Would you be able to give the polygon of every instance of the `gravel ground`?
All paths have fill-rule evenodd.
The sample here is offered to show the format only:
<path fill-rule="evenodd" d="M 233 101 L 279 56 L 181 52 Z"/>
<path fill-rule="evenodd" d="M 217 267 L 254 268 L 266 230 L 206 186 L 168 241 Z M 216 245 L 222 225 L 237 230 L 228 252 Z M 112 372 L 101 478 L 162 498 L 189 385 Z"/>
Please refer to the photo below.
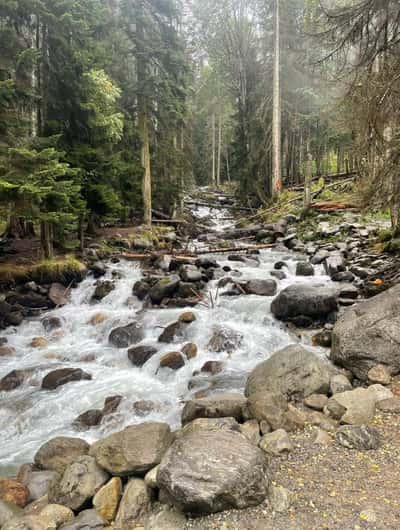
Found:
<path fill-rule="evenodd" d="M 400 417 L 386 414 L 377 416 L 374 423 L 382 438 L 382 445 L 379 450 L 360 452 L 343 448 L 334 442 L 324 446 L 316 445 L 313 441 L 313 428 L 309 427 L 303 432 L 291 436 L 295 448 L 288 456 L 271 459 L 271 477 L 273 484 L 287 488 L 293 495 L 291 507 L 285 514 L 274 513 L 268 502 L 258 507 L 240 511 L 231 511 L 188 521 L 186 528 L 193 530 L 362 530 L 400 530 Z"/>

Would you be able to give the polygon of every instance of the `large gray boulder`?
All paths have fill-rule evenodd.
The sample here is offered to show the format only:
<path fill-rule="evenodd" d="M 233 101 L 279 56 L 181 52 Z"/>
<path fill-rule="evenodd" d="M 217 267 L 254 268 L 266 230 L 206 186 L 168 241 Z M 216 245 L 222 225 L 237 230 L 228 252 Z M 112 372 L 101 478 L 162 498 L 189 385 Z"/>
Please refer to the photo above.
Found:
<path fill-rule="evenodd" d="M 48 498 L 50 503 L 63 505 L 73 510 L 78 510 L 84 506 L 97 492 L 107 481 L 109 477 L 107 473 L 97 465 L 96 460 L 90 456 L 82 456 L 67 467 L 61 479 L 52 483 L 49 489 Z"/>
<path fill-rule="evenodd" d="M 133 478 L 128 482 L 121 500 L 115 523 L 116 523 L 115 527 L 121 530 L 130 530 L 142 527 L 149 512 L 151 504 L 151 499 L 150 492 L 143 479 Z"/>
<path fill-rule="evenodd" d="M 324 319 L 329 314 L 337 309 L 337 289 L 332 287 L 321 284 L 298 283 L 285 288 L 273 301 L 271 305 L 271 310 L 275 317 L 281 320 L 287 321 L 300 316 L 307 317 L 318 320 Z"/>
<path fill-rule="evenodd" d="M 222 394 L 211 397 L 195 399 L 187 401 L 182 412 L 182 424 L 188 423 L 198 418 L 218 418 L 229 417 L 234 418 L 239 421 L 242 421 L 244 408 L 246 405 L 247 401 L 245 397 L 239 394 Z"/>
<path fill-rule="evenodd" d="M 266 497 L 269 483 L 265 456 L 261 450 L 252 444 L 241 434 L 232 431 L 223 430 L 211 432 L 203 431 L 177 439 L 167 452 L 160 465 L 157 476 L 157 482 L 162 494 L 174 505 L 183 511 L 198 514 L 207 514 L 234 508 L 241 509 L 262 503 Z"/>
<path fill-rule="evenodd" d="M 34 457 L 34 463 L 41 469 L 55 471 L 60 474 L 63 474 L 67 466 L 81 456 L 88 454 L 89 449 L 89 445 L 86 441 L 79 438 L 67 437 L 57 437 L 50 440 L 41 446 Z"/>
<path fill-rule="evenodd" d="M 145 423 L 130 426 L 122 431 L 113 434 L 93 444 L 90 450 L 90 455 L 94 456 L 98 464 L 113 475 L 120 476 L 124 476 L 138 474 L 143 474 L 152 468 L 159 464 L 164 454 L 172 442 L 173 438 L 169 425 L 162 423 L 155 423 Z"/>
<path fill-rule="evenodd" d="M 155 304 L 160 304 L 164 298 L 170 297 L 174 294 L 178 287 L 180 282 L 180 277 L 177 275 L 172 275 L 164 278 L 158 281 L 150 290 L 149 294 L 151 301 Z"/>
<path fill-rule="evenodd" d="M 134 344 L 138 343 L 143 339 L 144 335 L 143 328 L 137 322 L 133 322 L 125 326 L 119 327 L 112 330 L 109 336 L 109 343 L 118 348 L 126 348 Z"/>
<path fill-rule="evenodd" d="M 368 373 L 370 369 L 379 364 L 387 366 L 392 374 L 398 374 L 400 370 L 400 284 L 368 300 L 349 308 L 338 321 L 333 329 L 331 360 L 335 363 L 348 369 L 358 378 L 364 381 L 368 380 Z"/>
<path fill-rule="evenodd" d="M 303 398 L 315 393 L 323 394 L 327 394 L 329 390 L 330 376 L 330 369 L 329 365 L 317 357 L 313 352 L 309 351 L 300 345 L 296 344 L 287 347 L 275 353 L 268 359 L 257 366 L 249 375 L 246 386 L 246 396 L 260 392 L 272 392 L 285 395 L 289 398 Z"/>

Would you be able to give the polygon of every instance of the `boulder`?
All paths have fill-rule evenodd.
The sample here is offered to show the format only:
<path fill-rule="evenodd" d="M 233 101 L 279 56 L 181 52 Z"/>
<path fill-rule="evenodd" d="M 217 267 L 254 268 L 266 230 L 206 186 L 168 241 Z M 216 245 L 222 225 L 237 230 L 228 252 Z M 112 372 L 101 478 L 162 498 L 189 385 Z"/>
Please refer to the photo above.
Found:
<path fill-rule="evenodd" d="M 33 348 L 43 348 L 47 346 L 48 345 L 48 341 L 46 338 L 42 337 L 34 337 L 29 345 Z"/>
<path fill-rule="evenodd" d="M 0 478 L 0 500 L 11 503 L 18 506 L 22 508 L 26 506 L 28 502 L 29 498 L 29 490 L 25 485 L 21 483 L 16 480 L 4 478 Z"/>
<path fill-rule="evenodd" d="M 314 273 L 315 274 L 313 265 L 309 262 L 305 261 L 298 261 L 296 265 L 296 276 L 314 276 Z"/>
<path fill-rule="evenodd" d="M 92 375 L 86 372 L 79 368 L 62 368 L 50 372 L 44 377 L 42 381 L 41 388 L 45 390 L 53 390 L 59 387 L 68 383 L 77 381 L 86 380 L 92 380 Z"/>
<path fill-rule="evenodd" d="M 90 449 L 90 455 L 94 456 L 98 464 L 113 475 L 118 476 L 124 476 L 138 474 L 143 474 L 155 466 L 160 463 L 162 457 L 172 442 L 173 438 L 170 428 L 166 423 L 144 423 L 130 426 L 119 432 L 112 434 L 105 438 L 94 443 Z"/>
<path fill-rule="evenodd" d="M 127 348 L 132 345 L 136 344 L 142 340 L 144 336 L 143 328 L 136 322 L 133 322 L 128 325 L 116 328 L 112 330 L 109 336 L 109 343 L 118 348 Z"/>
<path fill-rule="evenodd" d="M 379 410 L 386 413 L 390 413 L 399 414 L 400 412 L 400 397 L 392 397 L 378 402 L 377 405 L 378 410 Z"/>
<path fill-rule="evenodd" d="M 267 296 L 274 296 L 277 291 L 277 284 L 275 280 L 269 279 L 254 279 L 256 280 L 251 280 L 247 282 L 242 286 L 246 294 L 250 295 Z"/>
<path fill-rule="evenodd" d="M 179 317 L 178 321 L 183 323 L 187 324 L 194 323 L 192 322 L 196 321 L 196 316 L 193 312 L 189 311 L 182 313 Z"/>
<path fill-rule="evenodd" d="M 164 278 L 160 280 L 150 289 L 149 294 L 150 298 L 153 303 L 157 305 L 161 303 L 164 298 L 171 297 L 175 292 L 179 285 L 180 279 L 179 275 L 173 275 Z"/>
<path fill-rule="evenodd" d="M 261 439 L 259 422 L 254 419 L 253 420 L 249 420 L 244 423 L 240 426 L 240 432 L 252 443 L 257 446 Z"/>
<path fill-rule="evenodd" d="M 179 339 L 184 339 L 185 333 L 187 326 L 184 322 L 178 321 L 167 326 L 159 337 L 157 341 L 164 343 L 171 343 Z"/>
<path fill-rule="evenodd" d="M 278 456 L 285 452 L 290 452 L 293 448 L 292 444 L 286 431 L 282 429 L 279 429 L 271 433 L 264 435 L 261 440 L 259 445 L 262 450 L 266 453 L 273 456 Z"/>
<path fill-rule="evenodd" d="M 92 302 L 98 302 L 102 300 L 112 292 L 115 288 L 115 284 L 113 281 L 109 280 L 103 280 L 105 281 L 100 281 L 98 282 L 95 290 L 91 298 Z"/>
<path fill-rule="evenodd" d="M 247 381 L 245 394 L 249 396 L 254 393 L 268 391 L 283 394 L 288 397 L 303 398 L 315 393 L 327 394 L 329 389 L 330 377 L 330 369 L 329 365 L 317 357 L 314 353 L 307 350 L 299 344 L 295 344 L 287 347 L 275 353 L 268 359 L 257 366 L 250 374 Z"/>
<path fill-rule="evenodd" d="M 98 514 L 96 510 L 92 509 L 88 509 L 81 512 L 75 518 L 61 526 L 59 530 L 102 530 L 106 525 L 106 521 Z"/>
<path fill-rule="evenodd" d="M 243 339 L 243 335 L 230 328 L 226 327 L 218 326 L 214 326 L 212 332 L 212 336 L 208 344 L 207 348 L 211 351 L 219 353 L 224 352 L 233 353 L 236 349 L 240 347 Z"/>
<path fill-rule="evenodd" d="M 330 398 L 326 406 L 327 410 L 332 413 L 332 415 L 335 419 L 339 419 L 343 423 L 353 425 L 361 425 L 366 424 L 372 421 L 374 417 L 376 404 L 377 400 L 375 394 L 369 390 L 362 388 L 358 388 L 356 389 L 336 394 Z M 339 413 L 341 412 L 340 408 L 343 408 L 343 414 Z"/>
<path fill-rule="evenodd" d="M 384 385 L 389 385 L 391 381 L 391 372 L 385 365 L 379 364 L 370 369 L 367 374 L 368 380 L 372 383 L 376 383 Z"/>
<path fill-rule="evenodd" d="M 101 423 L 103 416 L 103 411 L 98 409 L 93 409 L 86 411 L 78 416 L 73 422 L 73 426 L 79 430 L 85 430 L 97 426 Z"/>
<path fill-rule="evenodd" d="M 32 375 L 32 369 L 16 369 L 18 370 L 13 370 L 4 376 L 0 381 L 0 391 L 11 391 L 19 387 L 25 382 L 28 377 Z"/>
<path fill-rule="evenodd" d="M 64 472 L 67 466 L 82 456 L 86 455 L 89 451 L 89 444 L 85 441 L 79 438 L 61 437 L 56 437 L 43 444 L 34 456 L 34 463 L 41 469 L 56 471 L 58 473 L 62 475 Z"/>
<path fill-rule="evenodd" d="M 336 251 L 329 254 L 329 255 L 325 260 L 325 268 L 328 275 L 332 277 L 336 275 L 341 272 L 344 272 L 346 269 L 346 263 L 343 255 L 340 251 Z"/>
<path fill-rule="evenodd" d="M 331 356 L 333 362 L 350 370 L 359 380 L 368 381 L 368 371 L 379 363 L 386 366 L 392 375 L 400 373 L 400 284 L 347 310 L 334 326 Z"/>
<path fill-rule="evenodd" d="M 16 519 L 17 518 L 22 517 L 23 513 L 22 509 L 15 504 L 0 499 L 0 529 L 7 522 L 12 519 Z"/>
<path fill-rule="evenodd" d="M 330 348 L 331 347 L 332 339 L 332 331 L 328 330 L 322 330 L 314 335 L 312 338 L 313 345 L 322 347 L 326 348 Z"/>
<path fill-rule="evenodd" d="M 327 404 L 328 403 L 328 399 L 326 395 L 320 394 L 312 394 L 304 399 L 304 405 L 314 410 L 321 411 L 322 411 Z"/>
<path fill-rule="evenodd" d="M 241 427 L 239 423 L 234 418 L 228 417 L 221 418 L 198 418 L 184 425 L 176 434 L 177 438 L 198 432 L 203 431 L 214 431 L 227 430 L 239 432 Z"/>
<path fill-rule="evenodd" d="M 142 479 L 133 478 L 128 483 L 126 487 L 122 498 L 120 504 L 115 522 L 115 527 L 122 530 L 131 530 L 135 528 L 143 528 L 143 525 L 151 507 L 151 499 L 149 490 Z"/>
<path fill-rule="evenodd" d="M 190 360 L 196 357 L 198 353 L 198 349 L 196 344 L 192 343 L 188 343 L 184 345 L 181 351 L 185 355 L 188 360 Z"/>
<path fill-rule="evenodd" d="M 294 319 L 299 316 L 306 317 L 317 320 L 324 320 L 331 313 L 337 310 L 337 291 L 332 287 L 319 284 L 298 283 L 285 288 L 273 301 L 271 305 L 271 310 L 275 317 L 285 321 Z"/>
<path fill-rule="evenodd" d="M 375 450 L 379 448 L 380 444 L 380 439 L 378 431 L 376 429 L 363 425 L 358 426 L 352 425 L 347 425 L 340 427 L 335 436 L 337 442 L 344 447 L 350 449 L 354 449 L 359 451 L 368 450 Z"/>
<path fill-rule="evenodd" d="M 281 486 L 277 486 L 271 485 L 268 494 L 270 504 L 274 512 L 284 514 L 288 511 L 293 501 L 293 494 L 287 489 Z"/>
<path fill-rule="evenodd" d="M 247 401 L 245 397 L 239 394 L 221 394 L 211 397 L 196 399 L 186 402 L 182 412 L 182 424 L 184 425 L 198 418 L 220 418 L 227 417 L 234 418 L 239 421 L 242 421 L 244 408 L 246 405 Z"/>
<path fill-rule="evenodd" d="M 288 402 L 283 394 L 274 392 L 256 392 L 249 396 L 247 403 L 248 416 L 255 419 L 259 422 L 266 422 L 270 426 L 272 430 L 275 430 L 286 426 L 286 414 L 288 410 Z"/>
<path fill-rule="evenodd" d="M 4 345 L 6 346 L 0 346 L 0 357 L 5 357 L 14 355 L 16 353 L 16 349 L 10 346 Z M 1 386 L 1 381 L 0 384 Z"/>
<path fill-rule="evenodd" d="M 211 432 L 206 431 L 194 433 L 176 440 L 164 457 L 160 465 L 157 476 L 157 482 L 163 495 L 179 509 L 183 511 L 198 514 L 205 514 L 217 512 L 229 509 L 240 509 L 260 504 L 265 500 L 269 483 L 265 458 L 262 451 L 249 442 L 242 434 L 231 431 L 224 430 Z"/>
<path fill-rule="evenodd" d="M 352 385 L 348 378 L 345 375 L 341 374 L 336 374 L 331 377 L 330 384 L 330 393 L 333 395 L 343 392 L 350 391 L 353 389 Z"/>
<path fill-rule="evenodd" d="M 48 518 L 37 515 L 24 515 L 23 517 L 19 517 L 10 519 L 2 526 L 2 530 L 56 530 L 55 524 L 51 522 Z"/>
<path fill-rule="evenodd" d="M 160 368 L 169 368 L 173 370 L 177 370 L 181 368 L 185 365 L 185 361 L 183 355 L 179 352 L 171 352 L 162 356 L 160 360 Z"/>
<path fill-rule="evenodd" d="M 141 367 L 157 353 L 157 349 L 151 346 L 142 345 L 144 346 L 138 346 L 128 349 L 128 357 L 132 364 L 137 367 Z"/>
<path fill-rule="evenodd" d="M 132 294 L 136 296 L 140 300 L 144 300 L 150 290 L 150 284 L 147 282 L 143 280 L 138 280 L 134 285 L 132 290 Z"/>
<path fill-rule="evenodd" d="M 59 474 L 54 471 L 33 471 L 27 475 L 27 479 L 25 483 L 29 491 L 29 500 L 32 501 L 36 500 L 46 495 L 50 486 L 52 482 L 59 478 Z"/>
<path fill-rule="evenodd" d="M 184 530 L 186 527 L 186 516 L 179 511 L 175 509 L 165 505 L 161 505 L 158 509 L 152 511 L 146 520 L 144 530 Z"/>
<path fill-rule="evenodd" d="M 41 320 L 41 322 L 46 332 L 50 332 L 56 329 L 58 329 L 62 327 L 62 322 L 61 318 L 53 316 L 47 316 Z"/>
<path fill-rule="evenodd" d="M 80 457 L 72 463 L 67 466 L 61 479 L 52 483 L 49 490 L 48 497 L 50 503 L 63 505 L 73 510 L 78 510 L 84 506 L 108 480 L 108 474 L 98 466 L 95 459 L 91 456 L 86 455 Z"/>
<path fill-rule="evenodd" d="M 122 480 L 118 477 L 114 477 L 103 486 L 100 489 L 95 495 L 93 499 L 93 505 L 97 512 L 101 515 L 103 519 L 109 522 L 113 521 L 115 518 L 122 493 Z"/>
<path fill-rule="evenodd" d="M 74 518 L 74 514 L 72 510 L 68 507 L 56 504 L 48 504 L 40 511 L 39 515 L 48 519 L 55 524 L 57 528 L 62 525 L 73 520 Z"/>
<path fill-rule="evenodd" d="M 179 271 L 180 278 L 185 282 L 197 282 L 201 280 L 202 278 L 202 274 L 201 272 L 196 266 L 192 265 L 182 265 Z"/>

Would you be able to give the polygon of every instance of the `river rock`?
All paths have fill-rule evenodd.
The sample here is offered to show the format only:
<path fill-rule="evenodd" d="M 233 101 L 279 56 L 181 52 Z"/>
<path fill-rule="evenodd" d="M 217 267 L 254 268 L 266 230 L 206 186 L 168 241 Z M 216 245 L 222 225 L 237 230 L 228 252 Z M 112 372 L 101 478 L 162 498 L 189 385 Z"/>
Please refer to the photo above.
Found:
<path fill-rule="evenodd" d="M 269 483 L 267 473 L 266 461 L 262 451 L 249 442 L 241 433 L 223 430 L 214 432 L 199 432 L 177 439 L 165 455 L 160 465 L 157 477 L 157 482 L 163 495 L 182 511 L 197 514 L 206 514 L 234 508 L 240 509 L 257 505 L 265 500 Z"/>
<path fill-rule="evenodd" d="M 328 400 L 327 396 L 322 394 L 313 394 L 304 399 L 304 405 L 314 410 L 321 411 L 322 411 L 327 404 Z"/>
<path fill-rule="evenodd" d="M 344 257 L 342 253 L 338 251 L 336 251 L 329 254 L 325 261 L 325 268 L 329 276 L 333 277 L 337 274 L 346 270 L 346 262 Z"/>
<path fill-rule="evenodd" d="M 144 346 L 138 346 L 128 349 L 128 357 L 132 364 L 137 367 L 141 367 L 157 353 L 157 349 L 151 346 L 142 345 Z"/>
<path fill-rule="evenodd" d="M 283 394 L 274 392 L 257 392 L 250 395 L 247 402 L 247 409 L 249 417 L 254 418 L 259 422 L 266 422 L 270 426 L 272 430 L 275 430 L 286 426 L 286 413 L 288 410 L 288 402 Z"/>
<path fill-rule="evenodd" d="M 28 474 L 27 480 L 24 484 L 28 487 L 29 493 L 29 500 L 32 501 L 36 500 L 46 495 L 48 491 L 50 484 L 54 481 L 59 478 L 59 474 L 54 471 L 33 471 Z"/>
<path fill-rule="evenodd" d="M 203 373 L 212 374 L 210 375 L 215 375 L 222 372 L 224 364 L 220 361 L 215 361 L 209 360 L 211 361 L 206 361 L 202 366 L 200 370 Z"/>
<path fill-rule="evenodd" d="M 180 321 L 177 321 L 167 326 L 159 337 L 157 341 L 164 343 L 171 343 L 178 339 L 183 339 L 188 325 Z"/>
<path fill-rule="evenodd" d="M 179 286 L 180 278 L 178 275 L 173 275 L 164 278 L 160 280 L 150 289 L 149 294 L 150 298 L 153 303 L 157 305 L 161 303 L 164 298 L 171 297 L 175 292 Z"/>
<path fill-rule="evenodd" d="M 51 522 L 48 518 L 36 515 L 24 515 L 23 517 L 13 518 L 9 520 L 2 526 L 2 530 L 55 530 L 56 528 L 55 524 Z"/>
<path fill-rule="evenodd" d="M 3 501 L 9 502 L 18 506 L 22 508 L 25 507 L 28 502 L 29 498 L 29 491 L 27 487 L 21 483 L 15 480 L 11 479 L 4 478 L 0 478 L 0 499 Z"/>
<path fill-rule="evenodd" d="M 303 398 L 315 393 L 327 394 L 329 389 L 330 377 L 330 369 L 328 364 L 318 358 L 314 353 L 307 350 L 299 344 L 295 344 L 287 347 L 275 353 L 268 359 L 257 366 L 250 374 L 247 381 L 245 394 L 249 396 L 254 393 L 265 391 L 269 391 L 285 395 L 289 397 Z"/>
<path fill-rule="evenodd" d="M 132 290 L 132 294 L 136 296 L 140 300 L 144 300 L 148 294 L 151 288 L 149 283 L 144 280 L 138 280 L 134 285 Z"/>
<path fill-rule="evenodd" d="M 264 435 L 261 440 L 259 445 L 262 450 L 266 453 L 273 456 L 278 456 L 285 452 L 290 452 L 293 448 L 292 444 L 288 435 L 286 431 L 282 429 L 279 429 L 271 433 Z"/>
<path fill-rule="evenodd" d="M 32 375 L 32 369 L 16 369 L 18 370 L 13 370 L 3 377 L 0 381 L 0 391 L 6 392 L 7 391 L 11 391 L 17 388 L 23 384 L 26 380 L 26 379 Z"/>
<path fill-rule="evenodd" d="M 198 418 L 215 418 L 232 417 L 241 422 L 243 418 L 244 407 L 246 406 L 247 400 L 245 397 L 239 394 L 221 394 L 211 397 L 196 399 L 186 402 L 182 412 L 182 424 L 184 425 Z"/>
<path fill-rule="evenodd" d="M 181 368 L 185 365 L 185 362 L 183 356 L 180 352 L 171 352 L 162 356 L 160 360 L 160 368 L 169 368 L 173 370 L 177 370 Z"/>
<path fill-rule="evenodd" d="M 378 364 L 384 364 L 393 375 L 400 373 L 400 356 L 399 352 L 400 334 L 400 284 L 347 310 L 335 325 L 333 332 L 333 339 L 331 357 L 333 362 L 352 371 L 357 378 L 367 382 L 369 370 Z"/>
<path fill-rule="evenodd" d="M 271 305 L 271 310 L 275 317 L 281 320 L 291 320 L 300 316 L 320 320 L 325 318 L 331 313 L 337 310 L 337 292 L 334 288 L 320 284 L 297 283 L 285 288 L 273 301 Z"/>
<path fill-rule="evenodd" d="M 93 409 L 86 411 L 78 416 L 73 422 L 73 426 L 79 430 L 85 430 L 97 426 L 101 423 L 103 416 L 103 411 L 98 409 Z"/>
<path fill-rule="evenodd" d="M 118 348 L 127 348 L 132 345 L 136 344 L 142 340 L 144 336 L 143 328 L 136 322 L 133 322 L 128 325 L 116 328 L 112 330 L 109 336 L 109 342 L 114 346 Z"/>
<path fill-rule="evenodd" d="M 202 278 L 202 274 L 201 272 L 196 266 L 192 265 L 182 265 L 179 271 L 180 278 L 185 282 L 197 282 L 201 280 Z"/>
<path fill-rule="evenodd" d="M 331 377 L 330 384 L 330 393 L 333 395 L 343 392 L 347 391 L 351 391 L 353 388 L 351 383 L 347 377 L 345 375 L 341 374 L 336 374 Z"/>
<path fill-rule="evenodd" d="M 377 403 L 383 400 L 392 398 L 394 396 L 393 395 L 392 391 L 388 388 L 380 384 L 375 384 L 368 387 L 368 391 L 373 394 L 374 397 L 376 402 Z"/>
<path fill-rule="evenodd" d="M 5 357 L 14 355 L 16 353 L 16 349 L 15 348 L 10 346 L 4 345 L 5 346 L 0 346 L 0 357 Z M 0 383 L 1 385 L 1 381 Z"/>
<path fill-rule="evenodd" d="M 102 530 L 106 525 L 106 523 L 97 511 L 93 509 L 89 509 L 81 512 L 75 518 L 61 526 L 59 530 Z"/>
<path fill-rule="evenodd" d="M 42 319 L 41 322 L 46 332 L 50 332 L 56 329 L 58 329 L 62 327 L 62 322 L 61 318 L 53 316 L 49 316 Z"/>
<path fill-rule="evenodd" d="M 64 472 L 67 466 L 82 456 L 86 455 L 89 451 L 89 444 L 85 441 L 79 438 L 63 437 L 56 437 L 43 444 L 34 456 L 34 463 L 41 469 L 56 471 L 58 473 L 62 475 Z"/>
<path fill-rule="evenodd" d="M 59 283 L 53 283 L 50 288 L 48 293 L 48 297 L 51 301 L 56 307 L 63 307 L 69 303 L 69 289 L 63 285 Z"/>
<path fill-rule="evenodd" d="M 358 388 L 356 389 L 336 394 L 330 398 L 326 406 L 328 411 L 332 412 L 332 416 L 336 419 L 340 419 L 341 423 L 353 425 L 361 425 L 366 424 L 372 421 L 375 415 L 376 397 L 374 393 L 369 390 L 362 388 Z M 335 413 L 338 409 L 337 404 L 344 409 L 343 414 Z"/>
<path fill-rule="evenodd" d="M 93 444 L 90 450 L 90 454 L 95 457 L 98 464 L 113 475 L 122 476 L 137 474 L 143 474 L 153 467 L 160 463 L 162 457 L 172 442 L 173 438 L 170 428 L 166 423 L 144 423 L 130 426 L 119 432 L 113 434 Z"/>
<path fill-rule="evenodd" d="M 207 348 L 211 351 L 219 353 L 224 352 L 233 353 L 236 349 L 240 347 L 243 339 L 243 335 L 230 328 L 226 327 L 218 326 L 214 326 L 212 332 L 212 336 L 208 344 Z"/>
<path fill-rule="evenodd" d="M 196 344 L 192 343 L 188 343 L 184 345 L 181 351 L 185 355 L 188 360 L 190 360 L 196 357 L 198 353 L 198 349 Z"/>
<path fill-rule="evenodd" d="M 332 339 L 332 331 L 330 330 L 322 330 L 314 335 L 312 338 L 313 345 L 322 347 L 326 348 L 330 348 L 331 347 Z"/>
<path fill-rule="evenodd" d="M 269 279 L 256 279 L 254 280 L 250 280 L 244 284 L 243 283 L 243 288 L 246 294 L 250 295 L 267 296 L 274 296 L 277 291 L 277 284 L 275 280 Z"/>
<path fill-rule="evenodd" d="M 53 390 L 59 387 L 68 383 L 73 382 L 84 380 L 92 380 L 92 375 L 86 372 L 79 368 L 62 368 L 50 372 L 43 378 L 41 387 L 45 390 Z"/>
<path fill-rule="evenodd" d="M 152 511 L 149 515 L 145 523 L 145 530 L 184 530 L 186 527 L 186 517 L 179 511 L 175 509 L 165 505 L 160 505 L 157 509 Z"/>
<path fill-rule="evenodd" d="M 341 427 L 337 432 L 335 437 L 337 442 L 344 447 L 360 451 L 367 450 L 375 450 L 379 448 L 380 444 L 380 438 L 377 430 L 368 426 L 362 425 L 358 426 L 354 425 L 347 425 Z"/>
<path fill-rule="evenodd" d="M 235 418 L 227 417 L 221 418 L 198 418 L 190 422 L 185 424 L 176 434 L 176 438 L 189 435 L 200 431 L 214 431 L 227 430 L 239 432 L 241 428 L 240 424 L 236 420 Z"/>
<path fill-rule="evenodd" d="M 12 519 L 22 517 L 23 513 L 22 509 L 17 506 L 17 505 L 0 499 L 0 528 L 8 521 Z"/>
<path fill-rule="evenodd" d="M 400 397 L 393 397 L 386 399 L 382 400 L 377 403 L 377 408 L 381 411 L 386 413 L 390 413 L 399 414 L 400 412 Z"/>
<path fill-rule="evenodd" d="M 284 280 L 287 276 L 285 272 L 281 270 L 272 270 L 270 273 L 271 276 L 279 280 Z"/>
<path fill-rule="evenodd" d="M 269 501 L 274 512 L 284 514 L 288 511 L 293 501 L 293 496 L 291 492 L 287 489 L 281 486 L 277 486 L 271 485 L 268 493 Z"/>
<path fill-rule="evenodd" d="M 48 504 L 41 510 L 39 515 L 48 519 L 54 524 L 55 524 L 57 528 L 61 525 L 71 521 L 74 519 L 74 514 L 72 510 L 68 507 L 56 504 Z"/>
<path fill-rule="evenodd" d="M 113 281 L 109 280 L 106 280 L 98 282 L 95 290 L 91 298 L 92 302 L 98 302 L 102 300 L 112 292 L 115 288 L 115 284 Z"/>
<path fill-rule="evenodd" d="M 389 385 L 391 381 L 391 372 L 385 365 L 379 364 L 369 370 L 367 375 L 370 382 L 385 385 Z"/>
<path fill-rule="evenodd" d="M 314 276 L 314 273 L 315 274 L 313 265 L 309 262 L 305 261 L 298 261 L 296 265 L 296 276 Z"/>
<path fill-rule="evenodd" d="M 240 426 L 240 432 L 252 443 L 257 447 L 261 439 L 259 422 L 254 419 L 253 420 L 249 420 L 244 423 Z"/>
<path fill-rule="evenodd" d="M 86 455 L 80 457 L 72 463 L 67 466 L 62 477 L 59 481 L 53 482 L 49 490 L 48 497 L 50 503 L 59 504 L 66 506 L 73 510 L 78 510 L 84 506 L 86 502 L 92 498 L 101 487 L 105 484 L 108 479 L 108 474 L 98 466 L 95 459 L 91 456 Z"/>
<path fill-rule="evenodd" d="M 123 530 L 131 530 L 134 528 L 143 528 L 144 522 L 151 508 L 151 500 L 150 493 L 143 479 L 134 479 L 129 481 L 125 489 L 118 511 L 115 523 L 116 528 Z"/>
<path fill-rule="evenodd" d="M 122 493 L 122 480 L 118 477 L 114 477 L 103 486 L 100 489 L 95 495 L 93 499 L 93 505 L 97 512 L 108 522 L 114 521 L 116 515 L 119 503 Z"/>

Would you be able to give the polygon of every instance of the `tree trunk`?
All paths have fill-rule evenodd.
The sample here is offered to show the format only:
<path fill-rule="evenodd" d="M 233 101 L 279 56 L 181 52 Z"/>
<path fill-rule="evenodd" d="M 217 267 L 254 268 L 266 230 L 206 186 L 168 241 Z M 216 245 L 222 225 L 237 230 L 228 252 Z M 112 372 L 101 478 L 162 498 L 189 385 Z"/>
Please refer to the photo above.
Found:
<path fill-rule="evenodd" d="M 310 152 L 308 152 L 307 155 L 307 161 L 305 164 L 305 168 L 304 191 L 304 208 L 307 209 L 309 208 L 311 201 L 311 195 L 312 173 L 312 156 Z"/>
<path fill-rule="evenodd" d="M 26 234 L 25 231 L 25 227 L 23 219 L 15 215 L 10 215 L 8 223 L 5 231 L 3 237 L 14 239 L 20 239 L 24 238 Z"/>
<path fill-rule="evenodd" d="M 216 152 L 215 154 L 216 148 L 216 117 L 214 112 L 212 115 L 212 168 L 211 183 L 215 188 L 216 182 Z"/>
<path fill-rule="evenodd" d="M 41 221 L 41 242 L 42 254 L 44 259 L 52 259 L 54 255 L 53 242 L 52 232 L 52 228 L 51 224 L 47 221 Z"/>
<path fill-rule="evenodd" d="M 217 188 L 219 188 L 221 183 L 221 160 L 222 138 L 222 114 L 221 111 L 219 115 L 218 126 L 218 144 L 217 165 Z"/>
<path fill-rule="evenodd" d="M 272 193 L 275 197 L 279 196 L 282 190 L 282 168 L 281 137 L 282 133 L 281 128 L 281 101 L 280 78 L 280 0 L 275 0 L 275 41 L 274 45 L 273 90 L 273 113 L 272 136 L 272 149 L 273 153 L 272 176 Z"/>

